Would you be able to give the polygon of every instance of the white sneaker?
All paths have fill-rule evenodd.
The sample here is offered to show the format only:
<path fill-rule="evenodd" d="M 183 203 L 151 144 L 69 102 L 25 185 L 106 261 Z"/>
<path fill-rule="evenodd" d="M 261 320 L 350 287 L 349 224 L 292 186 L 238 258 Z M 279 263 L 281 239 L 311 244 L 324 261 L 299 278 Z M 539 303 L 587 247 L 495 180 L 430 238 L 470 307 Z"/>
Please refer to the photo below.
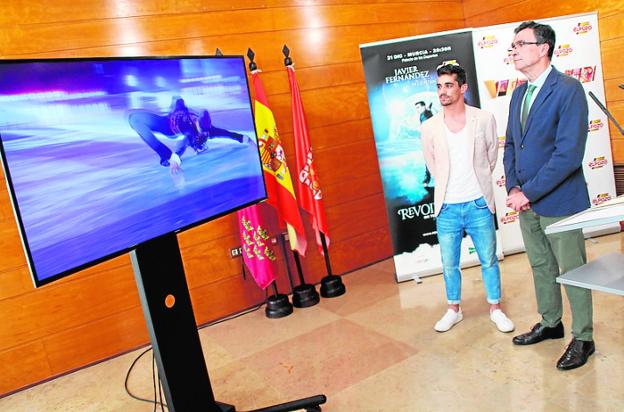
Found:
<path fill-rule="evenodd" d="M 498 330 L 505 333 L 513 331 L 515 327 L 513 323 L 500 309 L 496 309 L 490 313 L 490 317 L 491 321 L 495 323 Z"/>
<path fill-rule="evenodd" d="M 461 309 L 457 313 L 452 309 L 448 309 L 444 316 L 435 324 L 434 329 L 439 332 L 445 332 L 451 329 L 452 327 L 463 319 L 463 315 Z"/>

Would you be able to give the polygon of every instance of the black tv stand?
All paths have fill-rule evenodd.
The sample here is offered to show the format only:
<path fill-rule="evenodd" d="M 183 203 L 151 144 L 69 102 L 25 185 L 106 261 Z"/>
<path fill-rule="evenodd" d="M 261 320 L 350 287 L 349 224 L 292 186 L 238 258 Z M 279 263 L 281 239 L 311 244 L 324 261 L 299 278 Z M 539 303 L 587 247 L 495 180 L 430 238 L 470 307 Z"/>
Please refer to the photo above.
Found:
<path fill-rule="evenodd" d="M 169 412 L 194 412 L 198 411 L 213 412 L 236 412 L 235 406 L 215 401 L 200 342 L 176 234 L 171 233 L 140 244 L 130 254 L 142 306 L 148 329 Z M 320 405 L 326 402 L 324 394 L 259 409 L 251 412 L 283 412 L 304 409 L 309 412 L 321 411 Z"/>

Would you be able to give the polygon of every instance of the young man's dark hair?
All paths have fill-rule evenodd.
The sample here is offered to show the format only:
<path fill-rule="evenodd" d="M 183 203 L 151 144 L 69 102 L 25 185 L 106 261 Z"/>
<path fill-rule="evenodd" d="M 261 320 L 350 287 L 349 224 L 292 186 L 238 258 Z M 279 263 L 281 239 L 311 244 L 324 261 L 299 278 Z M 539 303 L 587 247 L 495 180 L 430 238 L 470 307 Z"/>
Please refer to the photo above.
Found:
<path fill-rule="evenodd" d="M 554 48 L 556 40 L 556 35 L 554 31 L 551 26 L 543 24 L 538 23 L 534 21 L 524 21 L 519 26 L 514 29 L 514 34 L 517 34 L 521 31 L 525 29 L 533 29 L 537 43 L 540 44 L 548 44 L 549 47 L 548 54 L 549 59 L 551 60 L 554 52 Z"/>
<path fill-rule="evenodd" d="M 449 75 L 456 74 L 456 78 L 458 83 L 460 87 L 466 83 L 466 72 L 461 66 L 457 64 L 450 63 L 437 67 L 437 73 L 438 77 L 442 75 Z"/>

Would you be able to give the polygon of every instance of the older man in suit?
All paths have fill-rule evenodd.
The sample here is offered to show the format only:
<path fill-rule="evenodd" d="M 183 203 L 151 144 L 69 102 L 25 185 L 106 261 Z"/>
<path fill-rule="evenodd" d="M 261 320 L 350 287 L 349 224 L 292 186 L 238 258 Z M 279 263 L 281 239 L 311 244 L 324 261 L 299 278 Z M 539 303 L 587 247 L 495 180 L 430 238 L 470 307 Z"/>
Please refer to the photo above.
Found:
<path fill-rule="evenodd" d="M 435 324 L 434 329 L 439 332 L 444 332 L 463 319 L 460 303 L 461 292 L 460 247 L 464 232 L 470 234 L 480 260 L 487 301 L 490 305 L 490 318 L 501 332 L 511 332 L 514 328 L 513 322 L 502 312 L 500 304 L 501 292 L 499 267 L 496 254 L 496 240 L 494 220 L 494 199 L 492 185 L 492 171 L 496 163 L 498 149 L 497 142 L 496 123 L 492 114 L 464 104 L 464 95 L 467 89 L 466 74 L 463 68 L 456 64 L 446 64 L 437 69 L 437 82 L 438 94 L 443 110 L 423 123 L 421 131 L 425 161 L 435 180 L 434 200 L 437 232 L 441 253 L 448 308 L 443 317 Z"/>
<path fill-rule="evenodd" d="M 507 205 L 520 213 L 520 225 L 524 242 L 533 273 L 538 311 L 542 318 L 529 332 L 513 338 L 513 344 L 530 345 L 549 339 L 563 338 L 561 287 L 555 280 L 559 275 L 586 263 L 586 252 L 582 230 L 546 235 L 544 229 L 549 225 L 589 207 L 590 203 L 582 166 L 588 130 L 588 109 L 584 90 L 578 81 L 557 71 L 551 64 L 555 41 L 555 31 L 549 26 L 529 21 L 518 26 L 510 49 L 516 68 L 528 78 L 528 82 L 515 89 L 511 99 L 504 155 L 507 194 Z M 592 298 L 589 290 L 571 286 L 565 286 L 572 312 L 572 340 L 557 363 L 557 368 L 564 370 L 576 368 L 583 365 L 594 351 L 592 316 Z"/>

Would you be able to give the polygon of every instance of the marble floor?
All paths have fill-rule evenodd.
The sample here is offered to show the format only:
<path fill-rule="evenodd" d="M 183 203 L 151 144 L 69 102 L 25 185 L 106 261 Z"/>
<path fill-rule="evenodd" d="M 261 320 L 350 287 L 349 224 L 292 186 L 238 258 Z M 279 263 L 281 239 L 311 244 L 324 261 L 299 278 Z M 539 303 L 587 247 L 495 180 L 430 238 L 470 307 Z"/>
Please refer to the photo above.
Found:
<path fill-rule="evenodd" d="M 436 333 L 432 327 L 445 310 L 444 288 L 442 276 L 427 277 L 419 284 L 412 282 L 395 283 L 392 260 L 387 260 L 345 275 L 346 294 L 338 298 L 324 299 L 314 307 L 298 309 L 290 316 L 276 320 L 266 319 L 263 309 L 200 330 L 200 336 L 216 399 L 235 405 L 239 412 L 321 393 L 328 397 L 323 411 L 530 411 L 623 411 L 624 405 L 624 297 L 600 292 L 594 292 L 595 339 L 597 350 L 584 367 L 566 372 L 557 371 L 555 363 L 569 340 L 570 315 L 566 301 L 564 320 L 567 338 L 525 347 L 511 345 L 512 334 L 499 333 L 490 319 L 478 268 L 465 269 L 463 277 L 463 302 L 464 320 L 447 333 Z M 124 391 L 124 379 L 131 364 L 144 348 L 0 399 L 0 411 L 48 412 L 55 411 L 113 411 L 136 412 L 153 410 L 153 405 L 133 399 Z M 525 332 L 538 320 L 532 283 L 525 253 L 505 257 L 501 263 L 505 312 L 516 323 L 516 332 Z M 145 398 L 153 398 L 151 352 L 138 361 L 128 382 L 132 392 Z M 624 234 L 614 234 L 587 241 L 589 260 L 613 251 L 624 251 Z"/>

